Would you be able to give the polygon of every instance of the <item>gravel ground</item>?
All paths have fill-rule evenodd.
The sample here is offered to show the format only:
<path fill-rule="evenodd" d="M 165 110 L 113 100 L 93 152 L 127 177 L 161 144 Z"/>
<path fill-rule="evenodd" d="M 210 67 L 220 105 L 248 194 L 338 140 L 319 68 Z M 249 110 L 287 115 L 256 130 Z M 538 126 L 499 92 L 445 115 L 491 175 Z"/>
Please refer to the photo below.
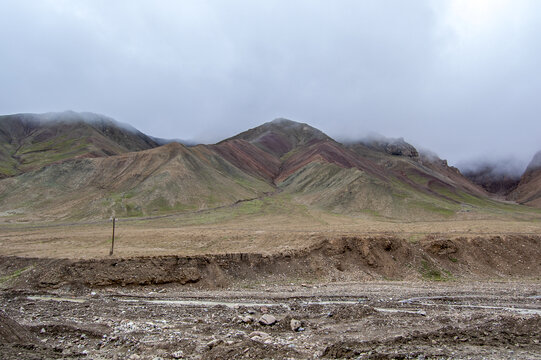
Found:
<path fill-rule="evenodd" d="M 29 289 L 4 289 L 0 294 L 3 320 L 0 329 L 0 354 L 3 359 L 72 359 L 76 358 L 99 359 L 295 359 L 324 358 L 395 359 L 541 359 L 541 287 L 538 281 L 474 282 L 439 282 L 419 281 L 415 282 L 373 282 L 281 285 L 259 284 L 254 288 L 238 284 L 233 288 L 212 291 L 189 289 L 177 284 L 87 289 L 64 288 L 37 293 Z"/>

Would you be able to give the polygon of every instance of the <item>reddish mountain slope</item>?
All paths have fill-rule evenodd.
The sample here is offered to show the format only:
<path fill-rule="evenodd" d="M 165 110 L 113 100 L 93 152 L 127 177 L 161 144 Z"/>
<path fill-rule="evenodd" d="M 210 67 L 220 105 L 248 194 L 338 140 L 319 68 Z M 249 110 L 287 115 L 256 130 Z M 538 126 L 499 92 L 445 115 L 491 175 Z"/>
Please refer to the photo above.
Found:
<path fill-rule="evenodd" d="M 234 139 L 239 139 L 244 140 L 258 147 L 264 151 L 279 158 L 299 147 L 304 146 L 319 140 L 332 140 L 325 134 L 319 130 L 312 127 L 304 123 L 300 123 L 285 119 L 276 119 L 274 120 L 239 134 L 229 139 L 224 140 L 224 142 Z"/>
<path fill-rule="evenodd" d="M 279 158 L 266 152 L 260 148 L 244 140 L 238 139 L 231 139 L 220 143 L 216 145 L 211 145 L 210 148 L 225 159 L 237 167 L 252 175 L 260 177 L 267 181 L 272 182 L 277 177 L 280 172 L 280 168 L 281 164 Z"/>
<path fill-rule="evenodd" d="M 355 168 L 362 170 L 372 175 L 383 179 L 386 178 L 385 174 L 382 168 L 366 158 L 359 157 L 355 153 L 333 140 L 326 140 L 313 141 L 309 143 L 297 150 L 288 158 L 283 162 L 282 169 L 277 179 L 277 182 L 283 181 L 303 167 L 313 162 L 317 162 L 333 164 L 346 169 Z"/>

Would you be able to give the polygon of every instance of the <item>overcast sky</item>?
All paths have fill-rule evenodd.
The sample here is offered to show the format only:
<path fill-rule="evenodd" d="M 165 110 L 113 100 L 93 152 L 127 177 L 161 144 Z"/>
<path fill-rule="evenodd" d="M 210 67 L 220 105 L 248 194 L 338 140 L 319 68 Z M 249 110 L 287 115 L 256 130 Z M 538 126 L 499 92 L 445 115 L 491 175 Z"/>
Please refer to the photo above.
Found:
<path fill-rule="evenodd" d="M 494 0 L 430 1 L 338 1 L 248 0 L 244 1 L 164 0 L 150 1 L 0 0 L 0 114 L 70 110 L 98 112 L 131 124 L 149 135 L 213 142 L 280 116 L 311 124 L 337 139 L 362 137 L 371 131 L 390 137 L 402 137 L 415 145 L 430 149 L 454 165 L 468 159 L 514 157 L 526 163 L 541 146 L 541 1 Z"/>

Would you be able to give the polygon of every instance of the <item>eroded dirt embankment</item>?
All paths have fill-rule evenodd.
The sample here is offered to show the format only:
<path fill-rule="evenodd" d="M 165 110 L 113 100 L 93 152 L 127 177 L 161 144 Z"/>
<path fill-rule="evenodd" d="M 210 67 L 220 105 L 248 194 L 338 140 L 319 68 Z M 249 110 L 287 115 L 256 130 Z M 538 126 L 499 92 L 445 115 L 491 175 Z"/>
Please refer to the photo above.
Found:
<path fill-rule="evenodd" d="M 468 279 L 523 278 L 538 279 L 541 275 L 541 236 L 506 236 L 463 238 L 449 238 L 430 236 L 418 242 L 413 243 L 405 239 L 393 237 L 341 237 L 323 241 L 305 249 L 269 255 L 248 253 L 192 256 L 163 256 L 83 260 L 0 257 L 0 274 L 5 277 L 22 268 L 28 269 L 5 283 L 15 287 L 34 287 L 51 288 L 65 286 L 116 286 L 176 283 L 207 288 L 215 288 L 248 281 L 363 281 L 383 279 L 404 280 L 424 279 L 439 280 L 458 278 Z"/>

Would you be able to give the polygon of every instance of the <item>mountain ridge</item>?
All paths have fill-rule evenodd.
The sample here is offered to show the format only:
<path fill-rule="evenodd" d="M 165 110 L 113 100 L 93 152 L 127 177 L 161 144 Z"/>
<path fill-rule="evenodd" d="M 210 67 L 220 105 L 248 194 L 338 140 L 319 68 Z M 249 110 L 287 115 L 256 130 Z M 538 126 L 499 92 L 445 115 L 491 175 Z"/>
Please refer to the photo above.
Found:
<path fill-rule="evenodd" d="M 286 119 L 276 119 L 211 145 L 201 144 L 188 147 L 174 142 L 160 146 L 147 136 L 136 138 L 140 140 L 150 139 L 149 148 L 131 152 L 119 145 L 116 153 L 93 154 L 84 147 L 85 154 L 78 153 L 55 162 L 45 162 L 42 166 L 0 181 L 0 212 L 8 213 L 16 208 L 25 213 L 57 218 L 106 217 L 114 213 L 120 216 L 144 216 L 172 212 L 193 211 L 231 205 L 243 201 L 260 198 L 269 193 L 281 192 L 292 201 L 315 209 L 344 214 L 369 214 L 391 218 L 440 217 L 454 216 L 468 209 L 499 209 L 503 205 L 490 198 L 487 192 L 464 177 L 458 169 L 449 166 L 445 160 L 423 154 L 402 139 L 393 139 L 342 144 L 310 125 Z M 114 142 L 114 137 L 104 135 L 95 129 L 106 140 Z"/>
<path fill-rule="evenodd" d="M 78 113 L 71 111 L 58 113 L 32 114 L 17 114 L 0 116 L 0 178 L 19 175 L 25 172 L 38 169 L 43 166 L 75 157 L 94 157 L 109 156 L 129 152 L 143 150 L 160 146 L 147 135 L 126 124 L 121 124 L 106 116 L 90 113 Z"/>

